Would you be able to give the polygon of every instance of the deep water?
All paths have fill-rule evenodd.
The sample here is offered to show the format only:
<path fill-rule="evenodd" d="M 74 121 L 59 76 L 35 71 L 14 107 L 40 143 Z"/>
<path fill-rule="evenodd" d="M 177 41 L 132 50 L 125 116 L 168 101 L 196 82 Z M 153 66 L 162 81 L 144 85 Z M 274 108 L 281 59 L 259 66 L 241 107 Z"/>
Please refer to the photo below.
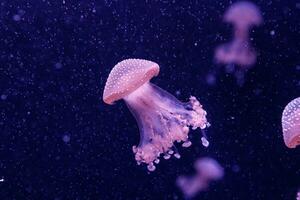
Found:
<path fill-rule="evenodd" d="M 196 199 L 248 200 L 294 200 L 300 185 L 300 148 L 288 149 L 282 140 L 281 115 L 286 104 L 300 95 L 300 2 L 279 0 L 255 1 L 262 11 L 264 24 L 251 30 L 251 41 L 259 54 L 256 64 L 245 74 L 245 83 L 241 86 L 237 85 L 235 77 L 213 61 L 214 47 L 231 39 L 232 27 L 222 22 L 222 16 L 231 1 L 191 0 L 147 0 L 101 0 L 97 1 L 83 0 L 43 0 L 21 1 L 1 0 L 0 5 L 0 176 L 4 181 L 0 183 L 0 200 L 47 199 L 57 200 L 72 199 L 183 199 L 182 195 L 174 183 L 178 175 L 194 173 L 193 163 L 200 156 L 211 156 L 225 168 L 225 176 L 221 181 L 212 183 L 208 191 L 200 193 Z M 112 67 L 118 62 L 127 58 L 141 58 L 157 62 L 160 66 L 160 75 L 151 81 L 183 101 L 187 101 L 190 95 L 196 96 L 204 107 L 211 126 L 206 132 L 211 145 L 206 149 L 201 145 L 199 129 L 191 132 L 193 145 L 188 148 L 178 148 L 182 159 L 162 160 L 155 172 L 149 173 L 145 166 L 137 166 L 131 146 L 139 144 L 139 132 L 136 122 L 124 102 L 120 101 L 111 106 L 104 104 L 102 97 L 105 82 Z M 216 82 L 212 85 L 207 83 L 207 74 L 216 74 Z"/>

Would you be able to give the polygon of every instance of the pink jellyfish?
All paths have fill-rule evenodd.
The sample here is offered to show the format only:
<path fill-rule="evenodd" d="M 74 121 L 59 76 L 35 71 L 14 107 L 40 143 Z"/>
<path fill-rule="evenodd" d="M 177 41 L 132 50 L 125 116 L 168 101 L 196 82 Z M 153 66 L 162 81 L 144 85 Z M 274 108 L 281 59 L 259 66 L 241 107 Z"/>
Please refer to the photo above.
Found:
<path fill-rule="evenodd" d="M 297 193 L 296 200 L 300 200 L 300 189 Z"/>
<path fill-rule="evenodd" d="M 213 181 L 220 180 L 224 175 L 224 171 L 223 169 L 217 161 L 213 159 L 208 157 L 198 159 L 195 163 L 194 166 L 197 172 L 194 176 L 190 177 L 184 176 L 179 176 L 176 181 L 177 185 L 182 191 L 184 193 L 185 197 L 190 198 L 194 197 L 198 192 L 205 190 L 208 188 L 210 182 Z"/>
<path fill-rule="evenodd" d="M 234 27 L 234 37 L 232 41 L 228 43 L 223 44 L 216 48 L 215 53 L 215 60 L 219 63 L 223 64 L 227 64 L 227 72 L 235 72 L 238 83 L 242 84 L 244 80 L 244 71 L 245 71 L 256 62 L 256 58 L 257 56 L 255 51 L 252 47 L 249 40 L 249 29 L 253 26 L 259 26 L 262 22 L 262 17 L 260 11 L 257 6 L 250 2 L 245 1 L 241 1 L 234 4 L 229 7 L 224 16 L 224 21 L 228 23 L 232 23 Z M 236 64 L 242 67 L 235 71 L 234 66 L 229 64 Z"/>
<path fill-rule="evenodd" d="M 151 61 L 140 59 L 128 59 L 120 62 L 114 67 L 110 73 L 105 86 L 103 96 L 104 103 L 111 104 L 118 100 L 123 99 L 135 118 L 138 124 L 140 132 L 140 141 L 138 146 L 133 146 L 133 151 L 135 154 L 135 158 L 138 164 L 145 163 L 149 171 L 155 171 L 155 164 L 159 163 L 159 158 L 160 154 L 164 154 L 164 159 L 169 159 L 173 153 L 177 159 L 181 156 L 175 151 L 174 142 L 183 142 L 182 147 L 189 147 L 191 143 L 188 138 L 189 126 L 193 129 L 199 128 L 204 129 L 209 125 L 206 119 L 206 112 L 196 98 L 191 95 L 189 103 L 182 103 L 169 93 L 157 86 L 149 82 L 151 78 L 159 74 L 159 67 L 157 63 Z M 204 146 L 208 146 L 208 141 L 202 136 L 202 141 Z"/>
<path fill-rule="evenodd" d="M 224 21 L 228 23 L 232 23 L 234 26 L 234 38 L 230 43 L 221 45 L 216 49 L 215 56 L 216 60 L 221 63 L 228 64 L 235 63 L 241 66 L 250 66 L 254 64 L 256 60 L 256 54 L 254 50 L 251 46 L 249 40 L 249 30 L 253 25 L 259 26 L 262 22 L 262 17 L 260 12 L 258 8 L 254 4 L 250 2 L 242 1 L 243 2 L 238 2 L 230 6 L 226 12 L 224 16 Z"/>
<path fill-rule="evenodd" d="M 283 135 L 284 141 L 286 146 L 290 148 L 294 148 L 299 145 L 300 145 L 300 97 L 298 97 L 290 102 L 284 109 L 282 116 L 282 125 Z"/>

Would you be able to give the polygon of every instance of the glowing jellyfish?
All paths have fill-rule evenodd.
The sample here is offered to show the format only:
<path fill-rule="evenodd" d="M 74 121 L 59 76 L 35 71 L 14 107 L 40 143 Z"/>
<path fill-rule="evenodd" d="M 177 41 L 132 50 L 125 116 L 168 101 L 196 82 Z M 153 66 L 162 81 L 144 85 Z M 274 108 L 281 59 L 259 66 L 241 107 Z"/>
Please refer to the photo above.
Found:
<path fill-rule="evenodd" d="M 300 189 L 297 193 L 296 200 L 300 200 Z"/>
<path fill-rule="evenodd" d="M 241 1 L 233 4 L 229 8 L 224 15 L 224 21 L 228 23 L 232 23 L 234 27 L 234 37 L 232 41 L 228 43 L 221 45 L 215 49 L 215 59 L 218 63 L 225 64 L 229 64 L 228 67 L 227 72 L 236 72 L 236 77 L 242 81 L 244 77 L 244 71 L 254 64 L 255 64 L 257 55 L 254 49 L 251 45 L 249 39 L 249 31 L 251 27 L 260 25 L 262 22 L 262 17 L 260 11 L 257 6 L 250 2 L 245 1 Z M 235 67 L 233 64 L 237 64 L 241 67 L 237 70 L 231 69 Z"/>
<path fill-rule="evenodd" d="M 196 170 L 196 174 L 194 176 L 190 177 L 184 176 L 180 176 L 178 177 L 176 182 L 178 187 L 182 190 L 183 193 L 186 198 L 191 198 L 193 197 L 199 192 L 207 189 L 211 181 L 216 181 L 221 179 L 224 175 L 224 171 L 223 169 L 217 161 L 211 158 L 206 157 L 198 159 L 195 163 L 194 166 Z"/>
<path fill-rule="evenodd" d="M 135 154 L 135 158 L 138 164 L 143 163 L 147 164 L 148 170 L 152 171 L 155 170 L 154 163 L 159 163 L 159 158 L 160 154 L 164 154 L 164 159 L 169 159 L 173 153 L 176 158 L 181 158 L 174 146 L 174 141 L 183 142 L 182 147 L 188 147 L 192 144 L 188 137 L 189 125 L 194 129 L 198 128 L 203 129 L 209 125 L 206 119 L 206 111 L 202 109 L 202 106 L 196 98 L 191 95 L 189 103 L 182 103 L 169 93 L 155 85 L 149 82 L 151 78 L 158 75 L 159 71 L 159 65 L 151 61 L 139 59 L 128 59 L 120 62 L 111 70 L 104 89 L 103 96 L 104 103 L 112 104 L 116 101 L 122 99 L 125 101 L 127 106 L 134 116 L 138 124 L 140 132 L 140 140 L 139 145 L 132 148 Z M 203 136 L 202 141 L 205 146 L 209 146 L 207 141 Z"/>
<path fill-rule="evenodd" d="M 114 67 L 110 73 L 105 86 L 103 97 L 104 103 L 111 104 L 118 100 L 123 99 L 135 118 L 138 124 L 140 132 L 140 141 L 138 146 L 133 146 L 133 151 L 135 154 L 135 158 L 138 164 L 143 163 L 147 164 L 148 170 L 152 171 L 155 170 L 154 163 L 159 163 L 159 158 L 160 154 L 164 154 L 164 159 L 169 159 L 173 153 L 176 158 L 181 158 L 174 146 L 174 141 L 183 142 L 182 146 L 187 147 L 191 145 L 188 136 L 190 126 L 194 129 L 198 128 L 203 129 L 207 127 L 208 123 L 206 119 L 206 112 L 196 98 L 191 95 L 189 103 L 182 103 L 169 93 L 155 85 L 149 82 L 151 78 L 159 74 L 159 68 L 158 64 L 151 61 L 139 59 L 128 59 L 120 62 Z M 203 145 L 208 146 L 207 140 L 203 137 Z"/>
<path fill-rule="evenodd" d="M 298 97 L 290 102 L 284 109 L 282 116 L 282 125 L 283 135 L 284 141 L 287 147 L 292 148 L 294 148 L 300 144 L 300 97 Z"/>

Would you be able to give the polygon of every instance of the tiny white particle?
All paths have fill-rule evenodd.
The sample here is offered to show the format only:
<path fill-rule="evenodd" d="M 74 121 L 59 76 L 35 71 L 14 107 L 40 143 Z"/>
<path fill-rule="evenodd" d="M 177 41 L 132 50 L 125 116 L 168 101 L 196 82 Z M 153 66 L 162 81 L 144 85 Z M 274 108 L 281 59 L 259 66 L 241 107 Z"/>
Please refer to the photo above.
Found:
<path fill-rule="evenodd" d="M 68 135 L 64 135 L 63 138 L 62 138 L 65 143 L 69 143 L 70 141 L 70 136 Z"/>
<path fill-rule="evenodd" d="M 270 30 L 270 35 L 273 36 L 275 35 L 275 31 L 273 29 L 271 32 Z"/>
<path fill-rule="evenodd" d="M 209 142 L 208 141 L 205 137 L 201 137 L 201 141 L 203 146 L 206 147 L 210 146 L 209 145 Z"/>
<path fill-rule="evenodd" d="M 55 64 L 55 68 L 57 69 L 61 69 L 63 65 L 62 64 L 58 62 L 58 63 Z"/>
<path fill-rule="evenodd" d="M 1 100 L 6 100 L 7 99 L 7 95 L 3 94 L 1 96 Z"/>
<path fill-rule="evenodd" d="M 13 20 L 16 21 L 20 21 L 21 20 L 21 16 L 17 14 L 16 13 L 13 17 Z"/>

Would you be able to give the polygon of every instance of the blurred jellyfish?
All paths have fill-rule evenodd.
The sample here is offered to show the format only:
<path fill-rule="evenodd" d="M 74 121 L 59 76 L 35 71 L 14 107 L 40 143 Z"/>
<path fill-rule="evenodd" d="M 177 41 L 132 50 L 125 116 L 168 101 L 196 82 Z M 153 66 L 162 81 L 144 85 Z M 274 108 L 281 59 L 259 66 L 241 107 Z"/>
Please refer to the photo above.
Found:
<path fill-rule="evenodd" d="M 138 164 L 143 163 L 147 164 L 148 170 L 152 171 L 156 170 L 154 164 L 159 163 L 159 158 L 160 154 L 164 154 L 163 158 L 168 159 L 173 155 L 177 158 L 181 158 L 173 144 L 175 141 L 183 142 L 182 147 L 189 147 L 192 142 L 188 139 L 189 125 L 194 129 L 198 128 L 203 129 L 207 127 L 208 123 L 206 119 L 206 112 L 196 98 L 191 96 L 188 103 L 182 103 L 169 93 L 155 85 L 149 82 L 151 78 L 159 74 L 159 68 L 158 64 L 151 61 L 139 59 L 128 59 L 120 62 L 114 67 L 110 73 L 105 86 L 103 96 L 104 103 L 111 104 L 118 100 L 123 99 L 135 118 L 138 124 L 140 132 L 140 141 L 138 146 L 133 146 L 133 151 L 135 154 L 135 158 Z"/>
<path fill-rule="evenodd" d="M 290 148 L 294 148 L 300 144 L 300 97 L 298 97 L 290 102 L 284 109 L 282 116 L 282 125 L 283 135 L 284 141 L 286 146 Z"/>
<path fill-rule="evenodd" d="M 198 192 L 203 191 L 207 189 L 211 181 L 216 181 L 221 179 L 224 175 L 224 171 L 223 169 L 217 161 L 213 159 L 208 157 L 198 159 L 195 163 L 194 166 L 196 170 L 196 174 L 195 175 L 191 177 L 185 176 L 180 176 L 178 177 L 176 182 L 177 186 L 181 189 L 183 193 L 186 198 L 191 198 L 195 196 Z"/>
<path fill-rule="evenodd" d="M 259 26 L 262 22 L 262 17 L 260 12 L 258 8 L 254 4 L 249 2 L 244 1 L 242 2 L 238 2 L 230 6 L 226 12 L 224 16 L 224 21 L 228 23 L 232 23 L 234 26 L 234 38 L 230 43 L 219 46 L 216 50 L 215 54 L 217 61 L 225 64 L 229 64 L 234 63 L 243 66 L 249 66 L 254 64 L 256 60 L 256 54 L 249 41 L 249 29 L 253 26 Z"/>
<path fill-rule="evenodd" d="M 228 64 L 230 69 L 235 68 L 234 64 L 241 66 L 236 70 L 230 70 L 235 72 L 238 80 L 243 81 L 244 76 L 244 72 L 251 66 L 255 64 L 257 55 L 254 49 L 251 45 L 249 39 L 249 31 L 251 27 L 260 25 L 262 22 L 262 17 L 259 8 L 251 2 L 243 1 L 232 4 L 229 8 L 224 15 L 224 21 L 228 23 L 232 23 L 234 27 L 234 36 L 231 42 L 223 44 L 216 48 L 215 53 L 215 60 L 219 63 L 224 64 Z"/>
<path fill-rule="evenodd" d="M 296 200 L 300 200 L 300 189 L 297 193 Z"/>

